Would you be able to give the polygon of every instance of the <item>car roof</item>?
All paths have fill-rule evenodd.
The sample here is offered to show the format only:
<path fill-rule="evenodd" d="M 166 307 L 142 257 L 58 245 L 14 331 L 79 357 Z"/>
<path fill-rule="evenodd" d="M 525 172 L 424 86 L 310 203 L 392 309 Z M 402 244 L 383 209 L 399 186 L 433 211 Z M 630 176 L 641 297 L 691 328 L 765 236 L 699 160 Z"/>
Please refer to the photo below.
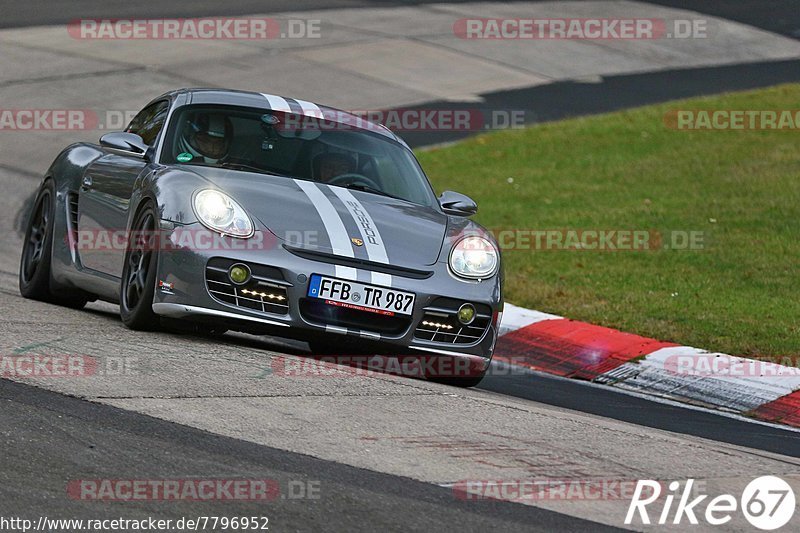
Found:
<path fill-rule="evenodd" d="M 408 148 L 407 144 L 398 136 L 384 125 L 369 121 L 364 117 L 350 112 L 304 100 L 265 93 L 217 88 L 184 88 L 166 93 L 155 100 L 167 98 L 171 99 L 183 94 L 186 98 L 185 104 L 216 104 L 258 108 L 288 112 L 297 115 L 312 117 L 353 127 L 368 130 L 382 135 L 399 143 Z"/>

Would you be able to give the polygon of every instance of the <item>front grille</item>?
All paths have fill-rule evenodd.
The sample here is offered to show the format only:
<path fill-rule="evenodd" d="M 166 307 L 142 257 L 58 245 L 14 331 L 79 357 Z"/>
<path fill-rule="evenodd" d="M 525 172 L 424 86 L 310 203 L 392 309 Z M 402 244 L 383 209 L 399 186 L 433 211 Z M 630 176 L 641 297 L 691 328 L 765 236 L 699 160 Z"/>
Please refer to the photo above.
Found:
<path fill-rule="evenodd" d="M 323 301 L 315 298 L 305 298 L 300 301 L 300 312 L 307 321 L 322 325 L 329 325 L 361 330 L 388 335 L 399 335 L 408 330 L 411 322 L 411 317 L 397 314 L 393 316 L 388 316 L 366 311 L 355 310 L 327 304 Z"/>
<path fill-rule="evenodd" d="M 432 305 L 425 308 L 423 317 L 418 324 L 414 333 L 415 338 L 428 341 L 446 344 L 467 345 L 476 343 L 482 338 L 491 322 L 492 312 L 489 306 L 479 304 L 475 305 L 476 315 L 473 321 L 468 325 L 463 325 L 458 321 L 457 312 L 460 306 L 465 302 L 449 299 L 439 299 L 434 301 Z"/>
<path fill-rule="evenodd" d="M 287 287 L 291 285 L 285 281 L 279 269 L 268 266 L 243 262 L 222 258 L 212 258 L 206 265 L 206 283 L 208 292 L 217 300 L 229 305 L 270 314 L 286 315 L 289 310 Z M 247 283 L 240 285 L 233 284 L 228 275 L 228 270 L 235 264 L 245 264 L 251 269 L 251 278 Z"/>

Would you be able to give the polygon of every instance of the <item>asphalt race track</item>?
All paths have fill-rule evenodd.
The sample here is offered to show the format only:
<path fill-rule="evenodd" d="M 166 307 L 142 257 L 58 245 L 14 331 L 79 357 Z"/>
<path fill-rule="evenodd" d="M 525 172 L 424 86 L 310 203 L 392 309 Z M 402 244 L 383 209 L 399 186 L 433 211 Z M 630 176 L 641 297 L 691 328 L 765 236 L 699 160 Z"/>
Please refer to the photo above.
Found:
<path fill-rule="evenodd" d="M 34 516 L 46 511 L 52 517 L 90 518 L 97 515 L 96 502 L 76 502 L 62 499 L 63 481 L 83 465 L 98 477 L 120 478 L 222 477 L 238 471 L 247 477 L 275 480 L 282 489 L 282 497 L 270 502 L 267 513 L 263 502 L 208 502 L 203 504 L 148 502 L 106 504 L 102 513 L 108 516 L 170 518 L 175 516 L 212 515 L 242 516 L 269 515 L 271 529 L 280 531 L 299 530 L 361 531 L 390 530 L 479 530 L 497 529 L 527 531 L 584 531 L 589 527 L 596 531 L 616 530 L 537 508 L 490 500 L 471 502 L 454 498 L 449 490 L 404 478 L 382 474 L 220 436 L 106 406 L 101 406 L 4 380 L 0 382 L 0 422 L 3 428 L 15 428 L 12 434 L 4 434 L 3 513 Z M 310 491 L 317 482 L 327 493 L 323 501 L 300 498 L 301 491 L 289 492 L 286 487 L 299 481 Z"/>
<path fill-rule="evenodd" d="M 755 476 L 775 473 L 800 488 L 800 431 L 635 396 L 582 383 L 529 372 L 495 372 L 476 389 L 462 390 L 426 382 L 380 375 L 354 376 L 343 369 L 325 379 L 282 377 L 276 368 L 307 353 L 305 344 L 232 333 L 219 339 L 173 332 L 146 334 L 125 330 L 110 304 L 94 303 L 79 312 L 20 298 L 17 287 L 20 234 L 32 194 L 54 154 L 76 137 L 96 139 L 98 131 L 0 133 L 0 225 L 0 354 L 73 354 L 96 357 L 105 371 L 81 378 L 0 379 L 0 434 L 4 448 L 0 464 L 0 517 L 121 518 L 268 515 L 272 531 L 603 531 L 621 527 L 628 501 L 524 501 L 519 503 L 458 498 L 452 487 L 461 480 L 578 479 L 703 479 L 711 491 L 737 493 Z M 297 86 L 308 96 L 346 108 L 365 98 L 365 107 L 524 109 L 528 123 L 603 112 L 672 99 L 800 81 L 800 13 L 795 2 L 775 1 L 766 10 L 758 0 L 705 2 L 657 0 L 653 9 L 689 9 L 732 22 L 729 30 L 758 44 L 718 53 L 709 46 L 690 51 L 695 63 L 662 48 L 634 53 L 612 47 L 588 50 L 598 57 L 617 54 L 603 72 L 575 73 L 589 67 L 540 62 L 552 70 L 513 69 L 483 52 L 444 43 L 425 24 L 447 29 L 466 3 L 275 0 L 268 7 L 256 0 L 109 3 L 96 0 L 74 2 L 37 0 L 5 6 L 0 26 L 0 105 L 5 108 L 79 108 L 131 110 L 165 89 L 181 85 L 221 85 L 234 78 L 244 87 L 257 86 L 265 72 L 281 72 L 274 82 L 283 94 Z M 469 76 L 479 67 L 491 69 L 467 94 L 435 80 L 390 84 L 391 72 L 361 77 L 321 46 L 278 47 L 281 53 L 252 46 L 224 43 L 195 50 L 178 43 L 163 50 L 151 42 L 139 49 L 64 40 L 62 24 L 77 18 L 241 15 L 266 12 L 327 14 L 334 22 L 330 45 L 351 52 L 361 39 L 377 48 L 385 41 L 399 42 L 422 62 L 462 54 L 463 69 L 452 65 L 453 76 Z M 70 482 L 89 479 L 195 479 L 269 479 L 280 487 L 280 495 L 267 502 L 229 501 L 79 501 L 67 491 Z M 403 135 L 416 147 L 465 137 L 464 132 L 410 132 Z M 319 497 L 292 496 L 292 487 L 319 487 Z M 624 8 L 648 11 L 652 6 L 626 1 Z M 358 26 L 362 12 L 377 27 Z M 323 75 L 302 77 L 313 64 Z M 514 3 L 503 3 L 505 17 L 515 9 Z M 730 526 L 745 531 L 747 524 L 735 520 Z M 579 2 L 566 2 L 566 9 L 582 9 Z M 659 61 L 658 68 L 642 68 L 649 60 Z M 397 17 L 381 26 L 397 6 Z"/>
<path fill-rule="evenodd" d="M 100 0 L 35 0 L 6 6 L 0 28 L 21 27 L 39 25 L 64 24 L 76 18 L 148 18 L 185 16 L 187 7 L 192 10 L 192 16 L 200 17 L 218 15 L 245 15 L 265 11 L 265 3 L 259 0 L 231 0 L 221 4 L 212 0 L 200 0 L 191 2 L 184 0 L 166 3 L 155 0 L 144 0 L 134 3 L 111 3 Z M 653 4 L 693 10 L 724 18 L 738 21 L 778 33 L 800 37 L 800 25 L 797 18 L 797 3 L 793 0 L 772 0 L 768 2 L 757 0 L 716 0 L 699 3 L 692 0 L 651 0 Z M 273 0 L 269 4 L 269 11 L 275 12 L 356 7 L 395 6 L 441 3 L 429 0 L 399 1 L 395 0 Z M 464 2 L 467 0 L 449 0 L 450 4 Z"/>

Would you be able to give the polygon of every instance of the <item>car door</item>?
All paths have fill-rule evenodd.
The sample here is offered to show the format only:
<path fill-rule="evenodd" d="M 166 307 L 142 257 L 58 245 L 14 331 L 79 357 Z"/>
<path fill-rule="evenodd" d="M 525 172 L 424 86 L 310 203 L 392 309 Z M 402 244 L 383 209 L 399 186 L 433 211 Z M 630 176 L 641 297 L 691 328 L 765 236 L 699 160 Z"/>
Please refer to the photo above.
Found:
<path fill-rule="evenodd" d="M 105 154 L 85 169 L 79 193 L 78 225 L 80 254 L 83 267 L 119 277 L 121 273 L 124 256 L 129 204 L 136 181 L 146 170 L 150 164 L 146 159 L 140 156 L 104 149 Z M 134 117 L 126 131 L 140 135 L 147 144 L 152 146 L 157 142 L 158 136 L 165 123 L 169 107 L 169 101 L 159 101 L 148 106 Z"/>

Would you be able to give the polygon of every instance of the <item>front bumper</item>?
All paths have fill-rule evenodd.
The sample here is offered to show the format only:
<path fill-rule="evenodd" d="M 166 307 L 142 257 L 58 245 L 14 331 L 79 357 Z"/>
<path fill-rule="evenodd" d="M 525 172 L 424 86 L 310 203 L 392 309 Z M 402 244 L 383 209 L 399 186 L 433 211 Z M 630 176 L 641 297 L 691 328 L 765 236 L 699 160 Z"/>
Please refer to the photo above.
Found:
<path fill-rule="evenodd" d="M 407 355 L 419 353 L 465 357 L 487 368 L 492 355 L 497 335 L 497 325 L 502 306 L 499 276 L 485 282 L 468 282 L 457 279 L 450 274 L 444 262 L 425 268 L 432 274 L 426 279 L 377 273 L 367 268 L 352 268 L 310 258 L 287 249 L 281 242 L 249 249 L 247 241 L 225 237 L 216 240 L 213 249 L 203 250 L 193 247 L 172 246 L 159 254 L 156 292 L 152 310 L 159 315 L 208 323 L 229 329 L 313 341 L 358 340 L 359 346 L 377 349 L 381 353 Z M 309 312 L 309 305 L 317 305 L 306 297 L 309 280 L 312 274 L 341 278 L 345 272 L 359 281 L 415 293 L 416 299 L 413 312 L 405 327 L 399 321 L 390 328 L 364 323 L 344 326 L 333 317 L 329 321 L 317 312 Z M 285 290 L 287 309 L 271 308 L 253 309 L 227 303 L 209 290 L 207 267 L 212 259 L 217 264 L 234 261 L 262 268 L 266 278 L 281 277 L 277 281 Z M 442 313 L 442 302 L 454 304 L 471 302 L 487 314 L 487 325 L 481 335 L 470 338 L 440 335 L 431 340 L 423 338 L 417 328 L 433 309 Z"/>

